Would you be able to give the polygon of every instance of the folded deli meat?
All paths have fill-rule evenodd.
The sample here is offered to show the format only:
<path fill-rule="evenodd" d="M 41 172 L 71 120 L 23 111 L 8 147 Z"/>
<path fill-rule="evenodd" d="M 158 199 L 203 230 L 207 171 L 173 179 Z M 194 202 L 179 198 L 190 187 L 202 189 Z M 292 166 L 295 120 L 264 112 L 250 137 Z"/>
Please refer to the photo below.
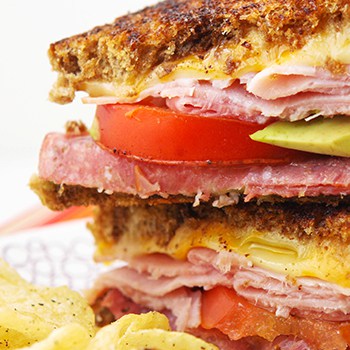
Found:
<path fill-rule="evenodd" d="M 98 325 L 107 324 L 128 313 L 143 313 L 154 309 L 167 315 L 174 330 L 187 332 L 214 344 L 221 349 L 345 350 L 350 348 L 350 44 L 350 8 L 346 1 L 248 0 L 166 0 L 143 10 L 117 18 L 114 22 L 51 44 L 49 51 L 50 62 L 58 77 L 50 95 L 54 102 L 67 103 L 73 100 L 77 91 L 83 91 L 82 103 L 89 103 L 96 116 L 91 126 L 69 120 L 64 133 L 51 132 L 44 139 L 40 155 L 38 174 L 31 179 L 31 187 L 48 207 L 58 211 L 76 205 L 95 205 L 94 221 L 88 225 L 96 241 L 95 259 L 101 262 L 123 260 L 125 264 L 100 276 L 88 294 Z"/>

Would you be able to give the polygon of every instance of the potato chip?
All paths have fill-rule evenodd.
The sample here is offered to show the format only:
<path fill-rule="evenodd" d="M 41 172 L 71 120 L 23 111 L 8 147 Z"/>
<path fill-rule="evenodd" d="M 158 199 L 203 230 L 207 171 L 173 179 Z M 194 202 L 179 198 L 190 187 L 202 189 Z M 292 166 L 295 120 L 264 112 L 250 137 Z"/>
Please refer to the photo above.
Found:
<path fill-rule="evenodd" d="M 189 350 L 187 349 L 196 350 L 219 350 L 216 346 L 208 343 L 201 339 L 187 333 L 166 331 L 161 329 L 147 329 L 145 330 L 141 330 L 137 332 L 125 334 L 120 340 L 116 349 L 120 350 L 141 349 L 168 350 Z"/>
<path fill-rule="evenodd" d="M 117 349 L 116 345 L 126 332 L 132 332 L 134 333 L 140 330 L 145 329 L 159 328 L 167 330 L 170 330 L 169 322 L 167 318 L 163 315 L 156 312 L 150 312 L 150 313 L 138 315 L 133 314 L 129 314 L 124 316 L 120 319 L 110 325 L 106 326 L 99 330 L 95 337 L 89 345 L 88 350 L 99 349 L 104 349 L 109 344 L 113 344 L 116 346 L 109 349 Z"/>
<path fill-rule="evenodd" d="M 0 259 L 0 334 L 3 340 L 0 348 L 12 349 L 25 346 L 41 340 L 45 338 L 54 330 L 62 326 L 72 323 L 77 323 L 84 327 L 90 335 L 94 335 L 94 314 L 84 298 L 78 293 L 70 290 L 66 287 L 51 288 L 34 286 L 21 278 L 16 271 Z"/>
<path fill-rule="evenodd" d="M 70 324 L 53 331 L 47 338 L 30 346 L 31 347 L 22 348 L 22 350 L 84 350 L 87 346 L 91 339 L 88 330 L 79 324 Z"/>
<path fill-rule="evenodd" d="M 139 315 L 129 314 L 110 325 L 100 329 L 94 338 L 95 329 L 93 312 L 83 297 L 78 293 L 72 291 L 65 287 L 49 288 L 35 286 L 25 281 L 10 267 L 0 259 L 0 349 L 45 350 L 130 350 L 138 349 L 181 350 L 191 349 L 196 350 L 218 350 L 217 347 L 191 335 L 179 332 L 172 332 L 167 317 L 157 312 L 151 312 Z"/>
<path fill-rule="evenodd" d="M 130 314 L 125 316 L 108 326 L 102 328 L 88 346 L 87 350 L 103 350 L 107 349 L 112 350 L 147 349 L 172 350 L 185 350 L 189 349 L 200 350 L 218 350 L 217 347 L 191 335 L 179 332 L 171 332 L 169 322 L 166 316 L 157 312 L 148 312 L 150 313 L 138 315 Z"/>
<path fill-rule="evenodd" d="M 31 337 L 27 337 L 21 333 L 5 327 L 0 327 L 0 350 L 7 349 L 15 349 L 21 347 L 25 345 L 31 344 L 32 341 Z"/>

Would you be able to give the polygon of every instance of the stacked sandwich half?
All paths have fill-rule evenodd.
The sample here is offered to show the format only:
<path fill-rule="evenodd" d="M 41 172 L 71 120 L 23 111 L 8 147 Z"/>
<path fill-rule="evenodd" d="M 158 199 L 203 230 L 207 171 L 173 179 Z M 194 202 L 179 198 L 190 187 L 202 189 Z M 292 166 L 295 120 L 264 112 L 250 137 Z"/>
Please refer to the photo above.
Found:
<path fill-rule="evenodd" d="M 222 349 L 299 349 L 346 350 L 350 341 L 350 113 L 350 7 L 346 1 L 308 0 L 167 0 L 152 7 L 118 18 L 115 22 L 52 44 L 49 53 L 53 69 L 58 72 L 58 79 L 51 93 L 52 100 L 59 103 L 72 102 L 76 91 L 86 91 L 83 101 L 97 110 L 93 125 L 85 126 L 77 122 L 68 122 L 66 134 L 52 133 L 46 136 L 41 149 L 38 175 L 30 184 L 49 208 L 60 210 L 75 205 L 96 205 L 94 221 L 90 227 L 96 241 L 96 260 L 102 261 L 124 260 L 127 264 L 100 277 L 90 293 L 98 324 L 108 323 L 129 312 L 138 313 L 154 310 L 164 312 L 170 319 L 174 329 L 189 332 L 218 345 Z"/>

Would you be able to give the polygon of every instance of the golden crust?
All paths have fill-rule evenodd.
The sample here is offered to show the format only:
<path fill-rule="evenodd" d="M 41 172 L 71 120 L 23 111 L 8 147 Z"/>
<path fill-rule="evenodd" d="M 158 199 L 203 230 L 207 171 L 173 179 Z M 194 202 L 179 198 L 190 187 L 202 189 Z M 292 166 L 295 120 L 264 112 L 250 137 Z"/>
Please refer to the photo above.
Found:
<path fill-rule="evenodd" d="M 181 196 L 173 196 L 168 198 L 168 199 L 157 196 L 150 197 L 146 200 L 136 196 L 119 193 L 107 194 L 103 192 L 101 193 L 95 188 L 87 188 L 80 186 L 61 185 L 41 179 L 37 176 L 33 176 L 30 181 L 30 187 L 39 197 L 44 205 L 52 210 L 61 211 L 72 206 L 108 205 L 111 206 L 125 206 L 146 205 L 144 204 L 152 205 L 178 203 L 192 203 L 194 198 Z"/>
<path fill-rule="evenodd" d="M 345 0 L 202 0 L 166 0 L 144 10 L 118 18 L 111 24 L 97 27 L 88 32 L 62 40 L 51 45 L 49 55 L 54 70 L 61 73 L 51 96 L 54 101 L 65 103 L 73 99 L 75 90 L 83 82 L 90 81 L 117 82 L 131 86 L 137 83 L 139 78 L 147 74 L 158 66 L 164 65 L 165 74 L 172 69 L 170 63 L 193 55 L 201 61 L 211 48 L 215 48 L 218 55 L 228 47 L 241 53 L 226 55 L 221 68 L 229 75 L 238 69 L 243 61 L 258 54 L 262 50 L 268 50 L 281 44 L 290 51 L 300 48 L 313 36 L 324 31 L 327 25 L 338 26 L 349 18 L 350 8 Z M 257 32 L 262 38 L 263 44 L 255 46 L 249 38 L 252 31 Z"/>
<path fill-rule="evenodd" d="M 195 197 L 187 197 L 182 195 L 172 196 L 165 198 L 158 196 L 152 196 L 146 199 L 141 198 L 137 196 L 119 193 L 108 194 L 104 192 L 99 192 L 97 188 L 87 188 L 77 185 L 56 184 L 52 182 L 40 178 L 34 174 L 30 181 L 30 187 L 39 197 L 44 205 L 53 210 L 59 211 L 74 206 L 102 205 L 107 207 L 126 206 L 148 206 L 164 204 L 169 204 L 188 203 L 192 205 L 195 201 Z M 312 197 L 290 198 L 286 199 L 281 197 L 273 196 L 259 197 L 259 203 L 268 203 L 291 202 L 300 204 L 315 203 L 322 203 L 327 206 L 336 206 L 342 203 L 350 203 L 350 196 L 345 197 L 335 196 L 324 196 Z M 211 205 L 215 198 L 210 198 L 207 202 Z"/>
<path fill-rule="evenodd" d="M 71 206 L 83 206 L 94 205 L 99 207 L 94 226 L 94 231 L 98 241 L 117 242 L 119 236 L 128 231 L 134 231 L 137 220 L 142 222 L 143 227 L 136 230 L 143 234 L 150 237 L 161 235 L 167 241 L 180 225 L 187 221 L 197 222 L 210 217 L 210 222 L 222 222 L 239 227 L 253 227 L 257 230 L 272 231 L 276 230 L 287 237 L 300 237 L 316 239 L 323 237 L 337 237 L 344 241 L 350 241 L 350 198 L 328 197 L 309 198 L 279 201 L 271 197 L 259 202 L 241 203 L 220 209 L 212 207 L 212 202 L 202 203 L 199 207 L 193 208 L 193 198 L 178 196 L 171 196 L 167 199 L 156 197 L 145 199 L 117 193 L 112 194 L 100 193 L 94 188 L 89 189 L 79 186 L 58 185 L 33 175 L 29 186 L 38 194 L 44 205 L 54 210 L 62 210 Z"/>
<path fill-rule="evenodd" d="M 244 203 L 219 209 L 212 207 L 208 202 L 194 208 L 191 204 L 186 203 L 169 205 L 116 207 L 103 205 L 97 209 L 92 230 L 98 243 L 118 244 L 119 239 L 124 235 L 132 235 L 135 239 L 135 232 L 138 239 L 142 241 L 152 240 L 161 248 L 168 244 L 178 229 L 184 226 L 189 226 L 195 230 L 206 222 L 212 224 L 219 223 L 234 233 L 238 227 L 240 231 L 250 232 L 254 231 L 275 233 L 290 239 L 321 241 L 325 238 L 336 239 L 349 245 L 350 240 L 350 206 L 344 203 L 337 206 L 330 206 L 323 203 L 310 203 L 300 204 L 295 202 L 269 203 L 265 202 L 259 205 L 255 203 Z"/>
<path fill-rule="evenodd" d="M 94 221 L 88 225 L 95 238 L 96 246 L 95 258 L 99 261 L 112 261 L 116 259 L 128 260 L 138 255 L 157 253 L 167 254 L 177 259 L 185 259 L 189 251 L 194 247 L 205 247 L 218 251 L 232 251 L 249 258 L 253 263 L 280 273 L 287 273 L 291 276 L 314 276 L 350 288 L 349 276 L 350 272 L 350 198 L 312 198 L 309 202 L 296 199 L 292 200 L 264 202 L 240 202 L 236 205 L 219 208 L 213 207 L 211 202 L 201 204 L 196 208 L 188 198 L 176 198 L 170 197 L 166 200 L 159 198 L 142 199 L 117 193 L 112 195 L 98 193 L 97 189 L 88 189 L 77 186 L 59 186 L 47 181 L 36 179 L 30 185 L 40 195 L 43 203 L 51 208 L 60 209 L 73 205 L 95 205 Z"/>
<path fill-rule="evenodd" d="M 194 208 L 191 204 L 173 204 L 169 205 L 116 207 L 103 205 L 97 208 L 94 222 L 89 225 L 97 244 L 95 256 L 98 261 L 111 261 L 118 259 L 129 261 L 135 257 L 155 253 L 166 254 L 176 259 L 185 259 L 192 248 L 205 247 L 218 252 L 233 252 L 246 257 L 255 265 L 279 273 L 286 274 L 291 278 L 311 276 L 349 288 L 350 258 L 350 204 L 342 203 L 337 206 L 330 206 L 323 203 L 308 203 L 302 204 L 290 201 L 277 203 L 244 203 L 219 209 L 213 207 L 208 202 Z"/>

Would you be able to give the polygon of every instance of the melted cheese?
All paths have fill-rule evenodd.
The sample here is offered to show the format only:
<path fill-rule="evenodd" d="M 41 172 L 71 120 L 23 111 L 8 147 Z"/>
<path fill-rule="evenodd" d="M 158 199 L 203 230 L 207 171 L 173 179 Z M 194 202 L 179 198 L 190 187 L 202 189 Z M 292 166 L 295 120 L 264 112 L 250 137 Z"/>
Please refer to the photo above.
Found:
<path fill-rule="evenodd" d="M 276 233 L 264 231 L 250 230 L 228 227 L 223 224 L 203 222 L 196 228 L 185 225 L 181 226 L 173 237 L 169 240 L 158 235 L 154 237 L 146 237 L 135 233 L 121 236 L 117 244 L 109 245 L 100 242 L 98 246 L 97 258 L 129 258 L 137 255 L 153 253 L 165 253 L 177 259 L 185 259 L 189 250 L 195 247 L 206 247 L 218 251 L 226 250 L 236 252 L 248 258 L 254 265 L 288 275 L 292 278 L 301 277 L 314 277 L 346 287 L 350 287 L 350 247 L 344 242 L 323 238 L 319 240 L 314 238 L 299 239 L 286 237 Z"/>
<path fill-rule="evenodd" d="M 330 26 L 320 33 L 311 37 L 305 46 L 300 49 L 292 51 L 286 46 L 277 46 L 267 49 L 265 40 L 260 32 L 253 30 L 244 38 L 244 42 L 236 43 L 230 42 L 212 49 L 202 58 L 195 56 L 189 56 L 176 62 L 166 62 L 156 67 L 146 75 L 141 75 L 138 80 L 131 85 L 113 82 L 88 81 L 80 84 L 78 88 L 85 91 L 92 97 L 118 96 L 122 102 L 132 102 L 137 100 L 139 94 L 144 90 L 157 84 L 171 81 L 181 78 L 189 78 L 203 80 L 220 80 L 235 79 L 252 72 L 257 72 L 275 65 L 307 65 L 329 69 L 335 73 L 342 71 L 345 65 L 350 64 L 350 25 L 345 25 L 341 29 Z M 237 66 L 231 73 L 227 73 L 227 62 L 238 62 Z M 248 42 L 251 48 L 247 49 L 244 44 Z"/>
<path fill-rule="evenodd" d="M 164 253 L 179 259 L 184 259 L 191 248 L 196 247 L 206 247 L 219 251 L 223 250 L 233 251 L 248 257 L 254 265 L 289 275 L 293 278 L 305 276 L 316 277 L 346 287 L 350 287 L 350 247 L 344 242 L 323 238 L 319 240 L 314 237 L 307 239 L 287 238 L 276 233 L 256 230 L 244 231 L 229 229 L 222 224 L 203 223 L 197 228 L 182 226 L 168 242 L 166 238 L 156 237 L 143 237 L 138 233 L 121 236 L 116 244 L 111 245 L 100 241 L 96 255 L 97 260 L 127 257 L 150 253 Z M 88 82 L 80 87 L 92 96 L 119 96 L 126 101 L 131 102 L 137 100 L 138 94 L 145 89 L 156 84 L 170 81 L 180 78 L 186 78 L 212 80 L 224 80 L 238 78 L 250 72 L 257 72 L 276 64 L 281 65 L 308 65 L 325 68 L 334 71 L 347 69 L 346 65 L 350 64 L 350 24 L 338 31 L 334 28 L 327 28 L 324 32 L 313 37 L 302 49 L 291 52 L 287 47 L 279 46 L 268 50 L 264 50 L 265 43 L 261 35 L 257 32 L 250 33 L 249 41 L 252 47 L 256 49 L 256 54 L 247 56 L 247 51 L 242 44 L 212 49 L 203 59 L 192 56 L 181 61 L 160 65 L 146 76 L 141 77 L 137 85 L 131 86 L 121 86 L 113 83 L 105 84 L 98 82 Z M 223 67 L 228 57 L 241 62 L 239 68 L 230 75 L 224 73 Z"/>

